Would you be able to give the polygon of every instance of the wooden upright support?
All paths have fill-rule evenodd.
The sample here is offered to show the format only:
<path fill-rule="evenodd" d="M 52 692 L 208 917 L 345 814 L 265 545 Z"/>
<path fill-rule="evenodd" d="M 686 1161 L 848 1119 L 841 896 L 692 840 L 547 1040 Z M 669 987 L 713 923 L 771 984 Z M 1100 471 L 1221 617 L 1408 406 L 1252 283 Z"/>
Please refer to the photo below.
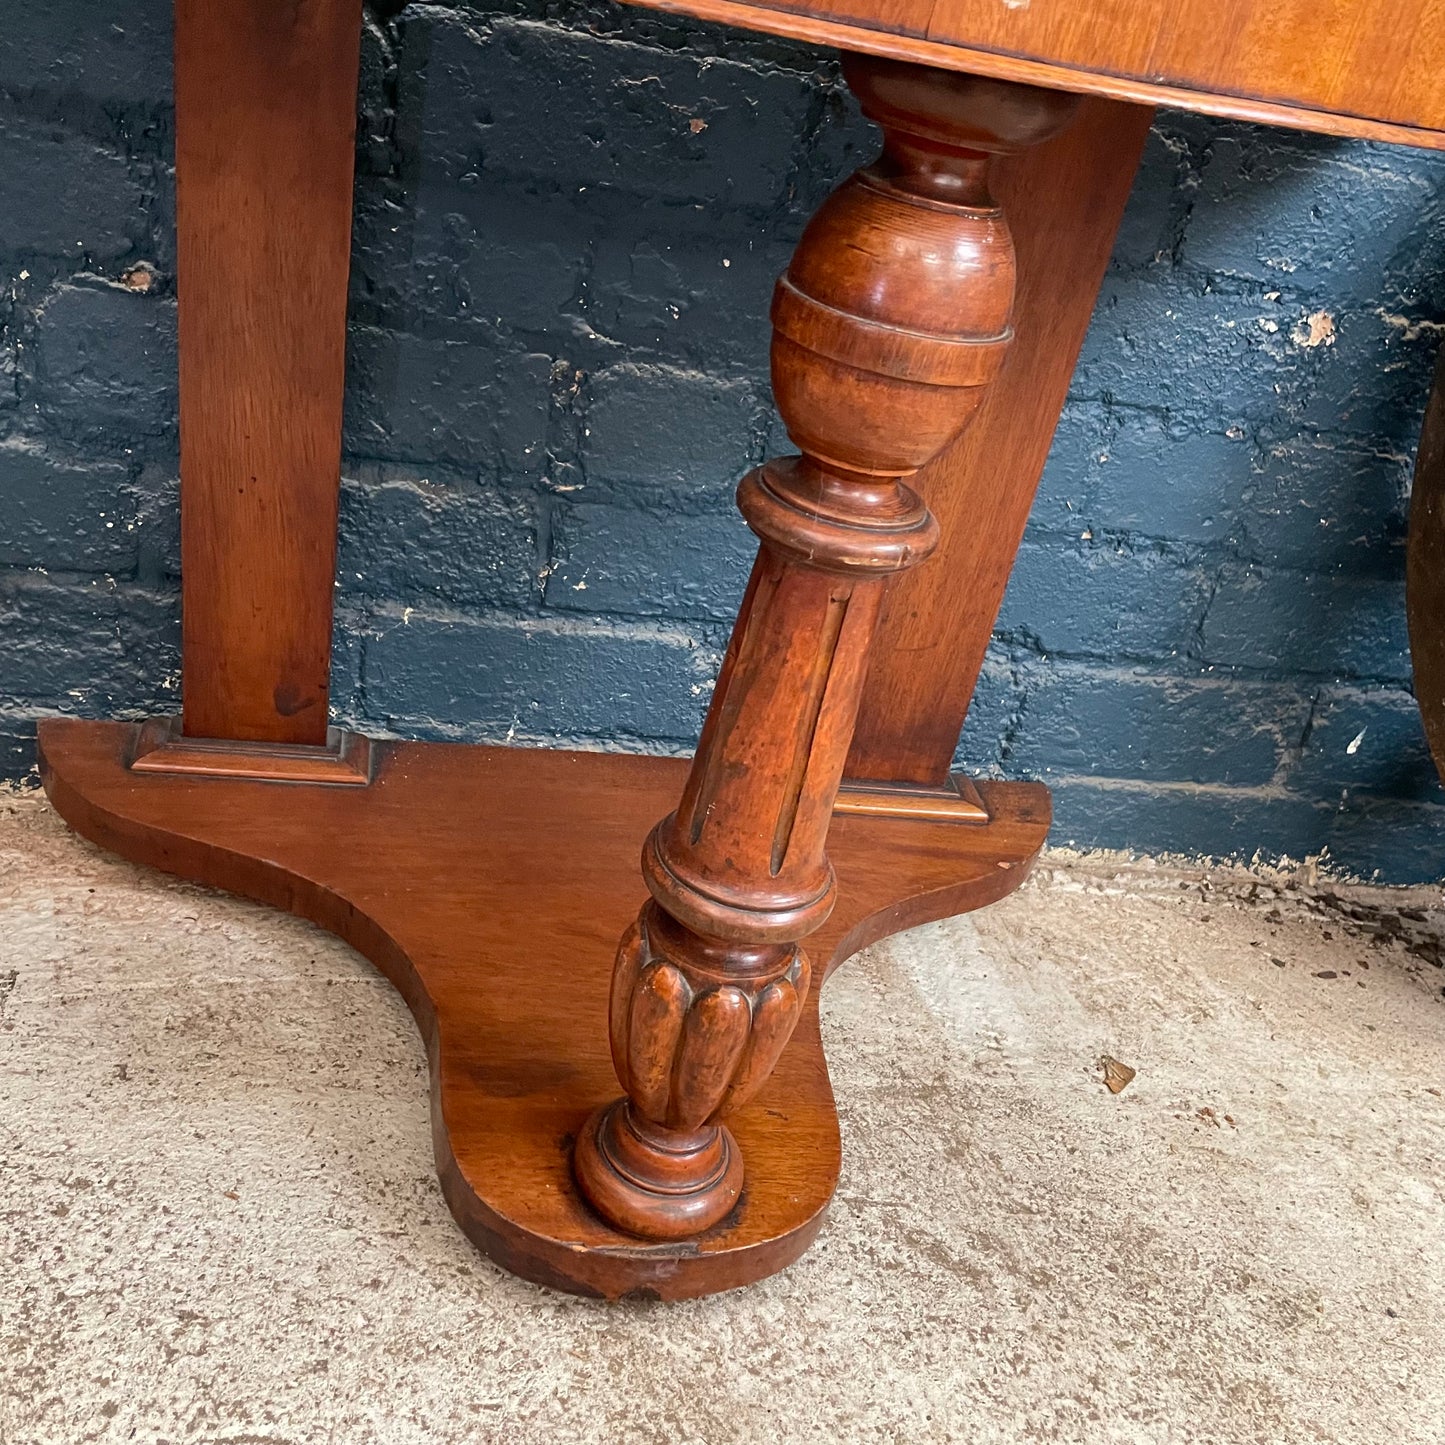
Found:
<path fill-rule="evenodd" d="M 325 749 L 338 499 L 361 0 L 175 0 L 175 62 L 183 612 L 183 731 L 186 737 Z"/>

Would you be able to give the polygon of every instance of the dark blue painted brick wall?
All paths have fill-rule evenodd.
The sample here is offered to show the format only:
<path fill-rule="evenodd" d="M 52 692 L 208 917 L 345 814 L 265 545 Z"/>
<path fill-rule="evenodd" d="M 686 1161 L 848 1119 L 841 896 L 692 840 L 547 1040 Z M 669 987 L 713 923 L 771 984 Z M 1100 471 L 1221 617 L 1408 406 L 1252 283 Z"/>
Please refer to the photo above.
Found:
<path fill-rule="evenodd" d="M 812 207 L 874 144 L 825 55 L 587 0 L 504 0 L 502 7 L 418 5 L 371 14 L 365 38 L 334 697 L 338 715 L 379 732 L 681 751 L 694 740 L 752 549 L 730 501 L 738 473 L 785 442 L 768 398 L 766 311 L 771 284 Z M 1444 158 L 1166 114 L 1153 134 L 960 752 L 968 766 L 1054 784 L 1060 841 L 1208 853 L 1329 854 L 1344 868 L 1405 881 L 1445 874 L 1445 807 L 1412 706 L 1404 625 L 1402 552 L 1411 458 L 1445 308 Z M 118 10 L 62 0 L 11 8 L 0 70 L 0 767 L 25 772 L 37 714 L 136 715 L 176 707 L 178 655 L 173 199 L 167 3 L 139 0 Z"/>

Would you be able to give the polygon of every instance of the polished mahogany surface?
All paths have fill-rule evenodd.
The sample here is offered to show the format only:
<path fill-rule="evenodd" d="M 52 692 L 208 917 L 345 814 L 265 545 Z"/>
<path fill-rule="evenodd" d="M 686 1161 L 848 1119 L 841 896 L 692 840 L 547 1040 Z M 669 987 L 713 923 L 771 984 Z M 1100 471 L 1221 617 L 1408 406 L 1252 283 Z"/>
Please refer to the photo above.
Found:
<path fill-rule="evenodd" d="M 629 0 L 636 4 L 821 44 L 1034 84 L 1329 133 L 1445 149 L 1445 4 L 1440 0 L 1131 0 L 783 0 L 767 5 L 735 0 Z"/>
<path fill-rule="evenodd" d="M 578 1138 L 576 1178 L 597 1213 L 628 1233 L 651 1239 L 689 1238 L 729 1215 L 746 1185 L 743 1158 L 728 1123 L 744 1113 L 788 1043 L 819 965 L 809 936 L 829 918 L 839 894 L 826 845 L 886 587 L 899 574 L 924 565 L 939 543 L 939 527 L 910 482 L 975 416 L 1008 351 L 1016 269 L 1008 223 L 987 184 L 992 157 L 1037 145 L 1066 128 L 1081 104 L 1071 95 L 851 53 L 842 70 L 864 112 L 883 129 L 883 155 L 842 183 L 811 220 L 774 292 L 771 369 L 773 395 L 797 454 L 767 461 L 740 482 L 737 504 L 761 545 L 681 800 L 648 836 L 641 867 L 651 898 L 620 941 L 611 999 L 610 1034 L 623 1097 L 604 1106 Z"/>
<path fill-rule="evenodd" d="M 361 5 L 354 0 L 309 0 L 300 4 L 217 4 L 212 0 L 175 0 L 175 66 L 183 627 L 183 731 L 188 738 L 244 740 L 286 746 L 325 746 L 336 546 Z"/>

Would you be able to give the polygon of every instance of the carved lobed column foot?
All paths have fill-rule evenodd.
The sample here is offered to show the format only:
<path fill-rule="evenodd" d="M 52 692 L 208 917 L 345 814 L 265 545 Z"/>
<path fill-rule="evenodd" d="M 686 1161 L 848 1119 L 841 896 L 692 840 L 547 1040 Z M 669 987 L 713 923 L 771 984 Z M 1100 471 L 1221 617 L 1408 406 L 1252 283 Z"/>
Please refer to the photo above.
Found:
<path fill-rule="evenodd" d="M 609 1030 L 614 1066 L 629 1095 L 595 1112 L 579 1138 L 574 1165 L 580 1190 L 604 1218 L 633 1234 L 656 1239 L 681 1239 L 716 1225 L 730 1212 L 742 1191 L 742 1159 L 733 1135 L 719 1120 L 752 1097 L 768 1077 L 795 1027 L 808 995 L 811 969 L 804 952 L 794 945 L 722 945 L 686 927 L 653 902 L 624 936 L 612 983 Z M 648 854 L 655 857 L 655 833 Z"/>

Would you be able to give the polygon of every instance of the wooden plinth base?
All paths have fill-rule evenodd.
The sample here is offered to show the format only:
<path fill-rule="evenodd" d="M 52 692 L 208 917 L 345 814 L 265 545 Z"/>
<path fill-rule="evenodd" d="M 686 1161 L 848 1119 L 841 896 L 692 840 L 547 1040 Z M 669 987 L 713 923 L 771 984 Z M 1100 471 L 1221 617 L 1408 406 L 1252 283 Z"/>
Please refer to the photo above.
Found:
<path fill-rule="evenodd" d="M 160 717 L 144 723 L 138 731 L 131 767 L 139 772 L 257 779 L 265 781 L 365 787 L 370 781 L 370 739 L 364 735 L 329 727 L 325 746 L 315 746 L 189 737 L 183 734 L 180 717 Z"/>
<path fill-rule="evenodd" d="M 952 774 L 942 786 L 931 787 L 885 782 L 845 782 L 836 799 L 834 813 L 892 817 L 906 817 L 974 824 L 988 824 L 989 812 L 975 782 L 962 774 Z"/>
<path fill-rule="evenodd" d="M 593 1109 L 618 1095 L 607 1040 L 607 997 L 616 941 L 643 901 L 637 858 L 648 829 L 677 802 L 688 765 L 673 759 L 433 744 L 374 743 L 370 787 L 315 786 L 132 771 L 139 725 L 49 719 L 40 724 L 41 770 L 53 806 L 79 833 L 120 855 L 311 918 L 364 953 L 403 994 L 425 1039 L 431 1063 L 433 1138 L 444 1195 L 463 1230 L 487 1255 L 526 1279 L 589 1296 L 686 1298 L 746 1284 L 792 1263 L 815 1237 L 837 1181 L 841 1141 L 819 1033 L 815 987 L 790 1045 L 759 1097 L 730 1122 L 747 1168 L 742 1197 L 733 1213 L 704 1236 L 677 1244 L 645 1244 L 602 1225 L 578 1196 L 569 1163 L 573 1138 Z M 985 783 L 978 785 L 991 822 L 976 826 L 867 815 L 838 815 L 829 839 L 842 899 L 829 922 L 807 942 L 819 978 L 857 950 L 893 932 L 996 901 L 1021 883 L 1046 836 L 1049 796 L 1041 785 Z"/>

